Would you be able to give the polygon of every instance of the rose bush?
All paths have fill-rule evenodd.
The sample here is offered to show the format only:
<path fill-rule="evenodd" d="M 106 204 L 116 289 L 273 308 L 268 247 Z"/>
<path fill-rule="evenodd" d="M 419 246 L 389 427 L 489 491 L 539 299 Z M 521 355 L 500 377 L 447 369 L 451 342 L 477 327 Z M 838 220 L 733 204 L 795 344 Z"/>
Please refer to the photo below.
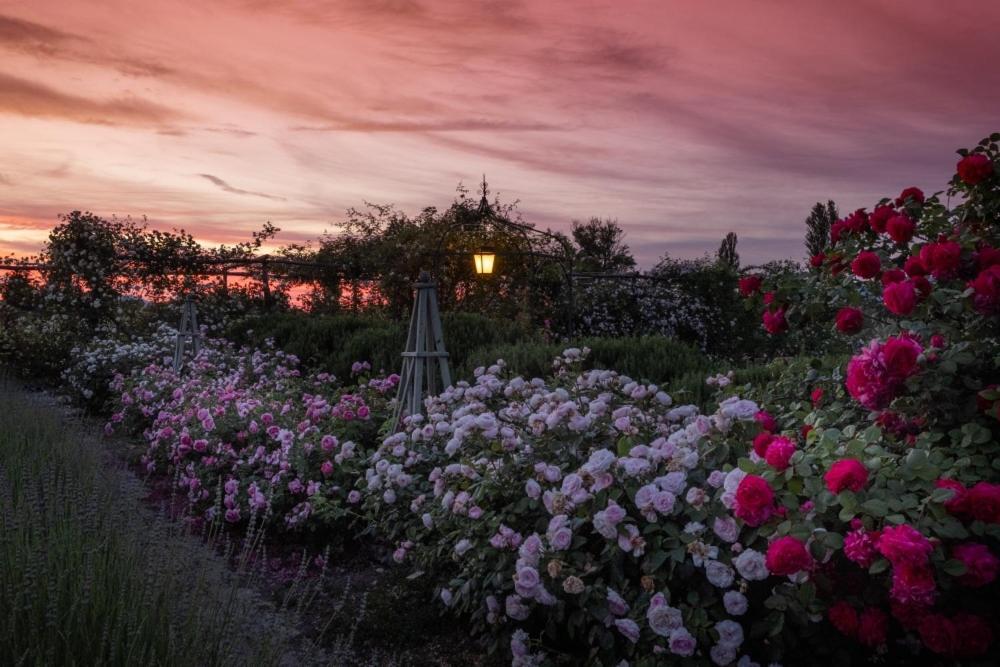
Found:
<path fill-rule="evenodd" d="M 910 187 L 893 200 L 883 199 L 870 214 L 862 208 L 834 224 L 831 243 L 808 278 L 762 287 L 774 297 L 761 305 L 765 318 L 780 307 L 791 328 L 810 325 L 813 301 L 820 299 L 840 309 L 830 328 L 830 335 L 845 337 L 857 347 L 848 361 L 793 367 L 780 381 L 750 394 L 776 416 L 773 433 L 760 442 L 793 435 L 802 445 L 776 483 L 775 493 L 793 496 L 810 511 L 785 528 L 825 530 L 832 547 L 809 575 L 838 635 L 854 643 L 860 659 L 869 649 L 926 661 L 930 657 L 985 661 L 999 620 L 985 588 L 995 587 L 1000 524 L 996 513 L 1000 400 L 995 384 L 998 373 L 998 324 L 994 289 L 1000 255 L 1000 193 L 998 133 L 963 152 L 946 194 L 961 203 L 949 210 L 938 194 L 929 196 Z M 767 469 L 769 444 L 751 456 L 751 473 Z"/>

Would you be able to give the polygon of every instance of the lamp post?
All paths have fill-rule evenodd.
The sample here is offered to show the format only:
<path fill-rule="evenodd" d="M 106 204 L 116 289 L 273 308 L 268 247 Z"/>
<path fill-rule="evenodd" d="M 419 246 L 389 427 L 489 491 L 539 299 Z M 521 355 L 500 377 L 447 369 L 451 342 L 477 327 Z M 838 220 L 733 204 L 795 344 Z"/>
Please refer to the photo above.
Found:
<path fill-rule="evenodd" d="M 475 270 L 478 275 L 490 275 L 494 272 L 495 254 L 493 248 L 484 248 L 472 254 L 473 256 Z"/>

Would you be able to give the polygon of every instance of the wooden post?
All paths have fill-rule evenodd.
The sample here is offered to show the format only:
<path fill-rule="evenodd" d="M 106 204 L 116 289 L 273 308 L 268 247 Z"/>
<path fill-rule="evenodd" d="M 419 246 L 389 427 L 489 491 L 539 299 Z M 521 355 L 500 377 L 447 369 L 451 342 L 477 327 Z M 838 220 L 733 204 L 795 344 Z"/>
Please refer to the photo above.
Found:
<path fill-rule="evenodd" d="M 393 418 L 393 432 L 398 428 L 402 417 L 422 413 L 424 397 L 438 394 L 452 384 L 449 363 L 449 355 L 445 348 L 443 330 L 440 319 L 436 285 L 431 279 L 429 273 L 423 271 L 414 286 L 416 290 L 405 350 L 402 354 L 403 361 Z"/>
<path fill-rule="evenodd" d="M 195 305 L 190 297 L 186 297 L 182 305 L 182 313 L 177 335 L 173 360 L 173 368 L 176 373 L 180 373 L 184 364 L 185 349 L 189 338 L 191 342 L 191 349 L 193 356 L 197 356 L 201 348 L 201 337 L 198 325 Z"/>

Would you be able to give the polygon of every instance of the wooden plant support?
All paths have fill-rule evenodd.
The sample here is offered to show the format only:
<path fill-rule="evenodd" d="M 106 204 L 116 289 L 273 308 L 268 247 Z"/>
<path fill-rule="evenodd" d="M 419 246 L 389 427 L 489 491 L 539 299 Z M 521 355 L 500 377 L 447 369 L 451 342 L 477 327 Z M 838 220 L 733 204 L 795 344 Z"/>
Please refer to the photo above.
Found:
<path fill-rule="evenodd" d="M 403 360 L 392 426 L 393 431 L 398 429 L 402 416 L 420 414 L 423 410 L 424 397 L 437 395 L 452 384 L 449 365 L 449 355 L 445 348 L 439 311 L 436 285 L 427 271 L 422 271 L 414 285 L 416 291 L 406 346 L 402 354 Z"/>
<path fill-rule="evenodd" d="M 179 373 L 183 367 L 185 350 L 188 340 L 190 340 L 191 350 L 195 357 L 201 350 L 201 336 L 197 321 L 197 315 L 194 302 L 188 297 L 183 301 L 181 319 L 177 335 L 173 360 L 173 368 L 175 373 Z"/>

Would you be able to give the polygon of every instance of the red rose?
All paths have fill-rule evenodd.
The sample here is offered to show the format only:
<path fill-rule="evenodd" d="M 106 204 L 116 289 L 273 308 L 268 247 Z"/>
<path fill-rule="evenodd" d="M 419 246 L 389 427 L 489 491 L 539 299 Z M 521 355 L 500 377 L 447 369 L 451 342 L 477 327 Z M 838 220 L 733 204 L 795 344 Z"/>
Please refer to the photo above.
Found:
<path fill-rule="evenodd" d="M 921 261 L 918 256 L 910 256 L 904 264 L 904 271 L 912 277 L 927 275 L 927 270 Z"/>
<path fill-rule="evenodd" d="M 883 290 L 883 300 L 888 310 L 893 313 L 900 316 L 906 316 L 912 312 L 916 304 L 916 293 L 913 283 L 908 282 L 896 282 L 885 286 Z"/>
<path fill-rule="evenodd" d="M 760 276 L 754 275 L 739 277 L 738 286 L 740 295 L 745 298 L 749 297 L 760 291 L 762 284 L 762 280 Z"/>
<path fill-rule="evenodd" d="M 857 630 L 859 621 L 857 613 L 853 607 L 845 601 L 841 600 L 831 606 L 828 612 L 828 617 L 832 625 L 843 634 L 849 637 L 853 636 Z"/>
<path fill-rule="evenodd" d="M 877 550 L 895 566 L 906 564 L 921 566 L 926 564 L 933 547 L 929 540 L 916 529 L 906 524 L 884 528 L 876 545 Z"/>
<path fill-rule="evenodd" d="M 1000 484 L 993 484 L 982 481 L 972 487 L 967 493 L 966 502 L 971 515 L 976 519 L 991 524 L 1000 524 Z"/>
<path fill-rule="evenodd" d="M 835 323 L 837 330 L 848 335 L 856 333 L 862 329 L 864 322 L 864 317 L 863 313 L 860 309 L 852 307 L 844 307 L 839 310 L 836 316 Z"/>
<path fill-rule="evenodd" d="M 770 291 L 763 294 L 763 302 L 765 305 L 769 305 L 773 303 L 775 298 L 775 295 L 773 291 Z"/>
<path fill-rule="evenodd" d="M 939 334 L 933 334 L 930 339 L 930 343 L 931 347 L 939 349 L 944 349 L 947 343 L 946 339 L 943 335 Z"/>
<path fill-rule="evenodd" d="M 766 558 L 766 565 L 771 574 L 777 576 L 791 575 L 801 571 L 810 569 L 813 564 L 813 560 L 802 541 L 790 536 L 784 536 L 772 541 L 768 547 Z"/>
<path fill-rule="evenodd" d="M 911 281 L 916 291 L 918 297 L 922 300 L 928 297 L 933 289 L 933 288 L 929 280 L 924 276 L 915 276 Z"/>
<path fill-rule="evenodd" d="M 849 458 L 834 462 L 823 477 L 827 488 L 834 495 L 846 490 L 857 492 L 864 488 L 868 480 L 868 472 L 864 465 L 857 459 Z"/>
<path fill-rule="evenodd" d="M 940 614 L 928 614 L 921 622 L 919 626 L 919 633 L 922 641 L 929 650 L 940 655 L 954 655 L 961 641 L 957 629 L 950 619 Z"/>
<path fill-rule="evenodd" d="M 826 258 L 825 253 L 821 252 L 814 255 L 810 258 L 810 265 L 814 268 L 821 268 Z"/>
<path fill-rule="evenodd" d="M 949 277 L 959 266 L 961 258 L 961 245 L 952 241 L 940 241 L 933 243 L 928 243 L 921 248 L 920 257 L 922 264 L 937 278 Z"/>
<path fill-rule="evenodd" d="M 893 617 L 899 622 L 902 627 L 911 630 L 917 629 L 920 623 L 929 612 L 926 605 L 910 603 L 903 603 L 891 601 L 891 612 Z"/>
<path fill-rule="evenodd" d="M 983 270 L 979 274 L 969 285 L 973 290 L 973 304 L 977 311 L 985 315 L 992 315 L 1000 312 L 1000 265 L 992 265 Z"/>
<path fill-rule="evenodd" d="M 764 328 L 769 334 L 774 335 L 786 332 L 788 329 L 788 324 L 785 318 L 785 312 L 784 308 L 779 308 L 773 311 L 767 310 L 763 312 L 762 320 Z"/>
<path fill-rule="evenodd" d="M 971 516 L 968 504 L 967 490 L 964 485 L 956 480 L 942 478 L 935 481 L 935 487 L 948 489 L 953 491 L 954 495 L 943 503 L 948 512 L 960 518 L 967 518 Z"/>
<path fill-rule="evenodd" d="M 760 410 L 754 414 L 754 420 L 764 429 L 768 431 L 774 432 L 778 431 L 778 424 L 772 415 L 765 410 Z"/>
<path fill-rule="evenodd" d="M 766 480 L 756 475 L 747 475 L 740 482 L 737 488 L 735 496 L 734 514 L 745 521 L 748 525 L 756 527 L 765 522 L 774 512 L 774 493 Z"/>
<path fill-rule="evenodd" d="M 768 464 L 779 471 L 785 470 L 789 465 L 790 459 L 796 450 L 794 442 L 783 436 L 777 436 L 772 439 L 766 450 L 765 459 Z"/>
<path fill-rule="evenodd" d="M 811 393 L 810 398 L 812 403 L 815 408 L 821 403 L 824 396 L 824 389 L 821 387 L 816 387 Z"/>
<path fill-rule="evenodd" d="M 831 225 L 830 234 L 831 244 L 837 244 L 846 229 L 846 223 L 842 220 L 837 220 Z"/>
<path fill-rule="evenodd" d="M 882 348 L 882 356 L 885 369 L 890 377 L 905 379 L 914 373 L 917 369 L 918 358 L 922 351 L 921 346 L 915 340 L 904 335 L 888 338 Z"/>
<path fill-rule="evenodd" d="M 754 438 L 753 445 L 753 451 L 760 457 L 764 459 L 768 446 L 774 437 L 770 432 L 764 431 L 759 434 Z"/>
<path fill-rule="evenodd" d="M 881 275 L 881 281 L 883 285 L 888 285 L 894 283 L 905 281 L 907 279 L 907 275 L 904 270 L 895 268 L 885 270 Z"/>
<path fill-rule="evenodd" d="M 869 227 L 868 219 L 868 215 L 863 208 L 861 208 L 848 215 L 844 220 L 845 227 L 855 234 L 865 231 Z"/>
<path fill-rule="evenodd" d="M 863 251 L 857 255 L 851 265 L 852 271 L 856 276 L 866 279 L 874 278 L 879 273 L 881 266 L 880 258 L 876 253 L 869 251 Z"/>
<path fill-rule="evenodd" d="M 962 562 L 966 567 L 966 572 L 958 577 L 958 581 L 964 586 L 976 588 L 990 584 L 995 580 L 1000 569 L 1000 560 L 985 545 L 976 543 L 963 543 L 954 547 L 952 551 L 952 558 Z"/>
<path fill-rule="evenodd" d="M 861 643 L 870 647 L 875 647 L 885 643 L 887 635 L 888 618 L 882 610 L 875 607 L 868 607 L 859 616 L 858 638 Z"/>
<path fill-rule="evenodd" d="M 895 201 L 895 205 L 900 206 L 909 203 L 909 200 L 922 205 L 925 199 L 923 192 L 919 188 L 913 187 L 908 187 L 902 191 L 898 198 Z"/>
<path fill-rule="evenodd" d="M 895 241 L 900 244 L 909 242 L 913 237 L 916 225 L 912 219 L 905 215 L 900 214 L 889 219 L 886 225 L 886 230 L 889 236 Z"/>
<path fill-rule="evenodd" d="M 988 246 L 986 246 L 979 249 L 976 254 L 977 267 L 981 270 L 1000 264 L 1000 249 L 995 248 Z"/>
<path fill-rule="evenodd" d="M 886 231 L 886 225 L 889 219 L 896 214 L 895 210 L 892 206 L 880 205 L 875 208 L 869 217 L 869 225 L 873 231 L 880 234 Z"/>
<path fill-rule="evenodd" d="M 962 181 L 971 186 L 974 186 L 987 179 L 993 174 L 994 169 L 991 160 L 985 155 L 981 153 L 975 153 L 964 157 L 957 163 L 957 172 Z"/>
<path fill-rule="evenodd" d="M 894 565 L 892 576 L 892 587 L 889 595 L 893 601 L 905 604 L 916 604 L 928 606 L 933 604 L 936 597 L 936 585 L 931 567 L 927 564 L 916 565 L 904 562 Z"/>
<path fill-rule="evenodd" d="M 800 435 L 803 441 L 805 441 L 814 428 L 812 424 L 804 424 L 800 430 Z M 810 500 L 806 502 L 811 502 Z"/>

